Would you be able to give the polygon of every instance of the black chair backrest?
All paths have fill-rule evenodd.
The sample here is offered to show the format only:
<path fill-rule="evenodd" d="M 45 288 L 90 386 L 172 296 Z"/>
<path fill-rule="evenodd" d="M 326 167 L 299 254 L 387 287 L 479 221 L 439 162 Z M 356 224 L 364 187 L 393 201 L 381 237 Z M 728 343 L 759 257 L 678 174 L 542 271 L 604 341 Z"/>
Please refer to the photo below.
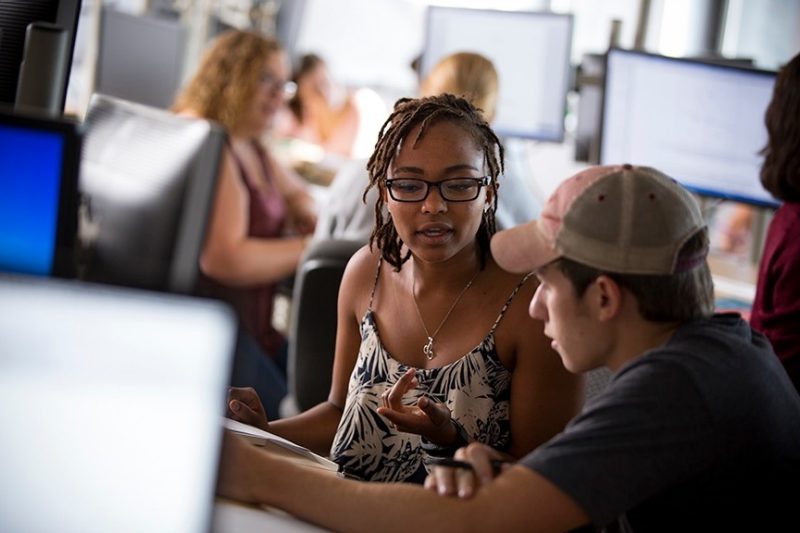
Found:
<path fill-rule="evenodd" d="M 314 240 L 304 255 L 294 281 L 291 312 L 287 370 L 289 398 L 294 401 L 294 408 L 302 412 L 327 399 L 330 387 L 336 335 L 338 290 L 344 270 L 350 258 L 364 243 L 360 241 L 340 240 Z"/>

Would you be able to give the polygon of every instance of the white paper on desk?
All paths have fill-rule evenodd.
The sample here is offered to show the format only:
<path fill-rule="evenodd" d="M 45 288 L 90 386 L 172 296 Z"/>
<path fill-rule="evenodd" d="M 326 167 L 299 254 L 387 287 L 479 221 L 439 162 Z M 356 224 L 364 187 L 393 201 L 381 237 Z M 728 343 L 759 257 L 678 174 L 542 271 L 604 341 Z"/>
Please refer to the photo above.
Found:
<path fill-rule="evenodd" d="M 228 418 L 224 418 L 224 424 L 225 428 L 247 438 L 257 445 L 265 445 L 264 441 L 268 441 L 276 445 L 293 452 L 304 458 L 312 461 L 334 472 L 338 472 L 338 464 L 313 452 L 306 448 L 286 439 L 253 426 L 236 421 Z"/>

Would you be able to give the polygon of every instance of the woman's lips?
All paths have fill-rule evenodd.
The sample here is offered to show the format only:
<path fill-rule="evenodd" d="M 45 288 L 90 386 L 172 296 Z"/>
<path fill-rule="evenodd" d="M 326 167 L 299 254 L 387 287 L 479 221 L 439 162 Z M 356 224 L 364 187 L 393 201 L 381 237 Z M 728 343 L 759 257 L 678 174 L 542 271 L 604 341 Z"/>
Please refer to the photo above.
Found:
<path fill-rule="evenodd" d="M 453 231 L 451 227 L 443 224 L 437 224 L 433 225 L 428 225 L 419 229 L 416 233 L 427 241 L 432 242 L 440 242 L 448 239 L 452 235 Z"/>

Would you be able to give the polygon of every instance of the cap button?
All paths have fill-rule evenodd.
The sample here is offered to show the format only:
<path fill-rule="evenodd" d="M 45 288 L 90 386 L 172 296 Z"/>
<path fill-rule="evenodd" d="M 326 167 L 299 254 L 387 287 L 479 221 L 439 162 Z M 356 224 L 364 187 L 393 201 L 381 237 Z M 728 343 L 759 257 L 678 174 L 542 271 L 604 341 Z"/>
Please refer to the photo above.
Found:
<path fill-rule="evenodd" d="M 631 164 L 625 163 L 627 164 L 623 164 L 622 167 L 625 170 L 632 170 L 633 168 Z"/>

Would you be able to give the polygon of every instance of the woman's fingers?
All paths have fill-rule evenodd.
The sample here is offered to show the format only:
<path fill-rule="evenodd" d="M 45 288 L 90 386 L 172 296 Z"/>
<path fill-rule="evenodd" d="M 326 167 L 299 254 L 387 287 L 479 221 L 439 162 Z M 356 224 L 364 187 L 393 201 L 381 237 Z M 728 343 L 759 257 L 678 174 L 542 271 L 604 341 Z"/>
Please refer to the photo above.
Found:
<path fill-rule="evenodd" d="M 429 418 L 433 426 L 439 427 L 448 423 L 451 418 L 451 414 L 449 408 L 444 404 L 433 400 L 424 396 L 418 400 L 417 405 L 422 412 Z"/>
<path fill-rule="evenodd" d="M 405 372 L 388 392 L 386 396 L 387 403 L 387 407 L 399 411 L 403 410 L 402 399 L 409 390 L 418 385 L 418 382 L 416 378 L 416 369 L 412 368 Z"/>

